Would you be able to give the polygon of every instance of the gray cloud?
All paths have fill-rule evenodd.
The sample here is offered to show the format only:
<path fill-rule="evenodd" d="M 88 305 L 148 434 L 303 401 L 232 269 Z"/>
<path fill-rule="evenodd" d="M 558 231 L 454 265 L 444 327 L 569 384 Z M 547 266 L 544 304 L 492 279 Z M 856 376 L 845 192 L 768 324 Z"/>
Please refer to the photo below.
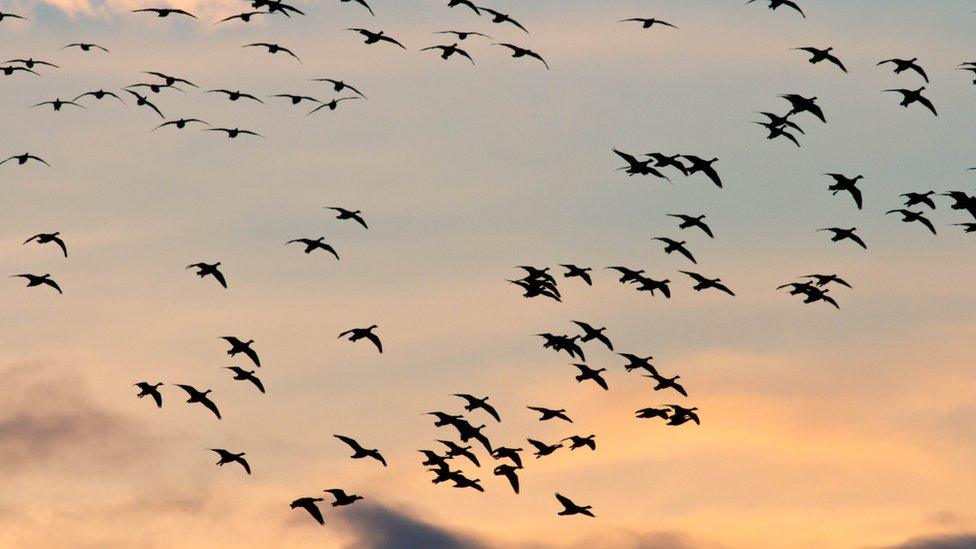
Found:
<path fill-rule="evenodd" d="M 482 549 L 490 546 L 477 539 L 422 520 L 403 511 L 375 504 L 369 505 L 355 506 L 346 513 L 336 514 L 337 522 L 354 536 L 347 547 L 361 549 Z"/>
<path fill-rule="evenodd" d="M 963 534 L 953 534 L 937 536 L 928 536 L 916 537 L 897 545 L 891 547 L 890 549 L 976 549 L 976 533 L 967 533 Z"/>

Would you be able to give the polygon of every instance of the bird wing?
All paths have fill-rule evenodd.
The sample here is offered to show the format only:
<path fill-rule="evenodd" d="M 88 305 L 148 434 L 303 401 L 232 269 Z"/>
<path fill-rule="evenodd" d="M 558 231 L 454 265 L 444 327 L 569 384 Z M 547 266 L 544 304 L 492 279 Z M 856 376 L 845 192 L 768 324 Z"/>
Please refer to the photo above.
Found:
<path fill-rule="evenodd" d="M 862 247 L 862 248 L 867 249 L 866 245 L 862 239 L 857 235 L 852 233 L 849 237 L 852 240 Z"/>
<path fill-rule="evenodd" d="M 265 393 L 266 392 L 262 382 L 260 379 L 252 375 L 250 377 L 249 375 L 249 380 L 258 388 L 261 393 Z"/>
<path fill-rule="evenodd" d="M 152 391 L 150 394 L 156 403 L 157 407 L 161 408 L 162 406 L 162 397 L 161 393 L 157 390 Z"/>
<path fill-rule="evenodd" d="M 379 338 L 379 337 L 374 334 L 370 332 L 365 337 L 373 343 L 381 354 L 383 352 L 382 343 Z"/>
<path fill-rule="evenodd" d="M 794 2 L 790 0 L 782 0 L 781 4 L 792 8 L 797 11 L 805 18 L 806 18 L 805 14 L 799 6 Z"/>
<path fill-rule="evenodd" d="M 247 356 L 254 362 L 257 367 L 261 366 L 260 360 L 257 354 L 254 350 L 248 347 L 243 350 L 243 353 Z"/>
<path fill-rule="evenodd" d="M 64 241 L 60 238 L 56 236 L 52 239 L 62 250 L 65 258 L 67 258 L 68 257 L 68 253 Z"/>
<path fill-rule="evenodd" d="M 224 276 L 219 270 L 215 270 L 213 273 L 214 278 L 215 278 L 226 290 L 227 286 L 226 280 Z"/>
<path fill-rule="evenodd" d="M 934 105 L 929 99 L 923 96 L 919 96 L 918 101 L 920 103 L 930 110 L 935 116 L 939 116 Z"/>
<path fill-rule="evenodd" d="M 913 63 L 909 68 L 910 68 L 922 76 L 926 83 L 928 83 L 929 79 L 926 73 L 922 67 L 918 65 Z"/>
<path fill-rule="evenodd" d="M 397 40 L 391 37 L 384 35 L 379 37 L 380 40 L 389 42 L 399 46 L 404 49 L 407 49 L 404 45 Z"/>
<path fill-rule="evenodd" d="M 850 187 L 849 191 L 853 198 L 859 210 L 863 208 L 863 202 L 861 190 L 856 187 Z"/>
<path fill-rule="evenodd" d="M 341 435 L 333 435 L 333 436 L 346 444 L 351 447 L 354 451 L 358 452 L 364 450 L 359 443 L 355 440 L 349 437 Z"/>
<path fill-rule="evenodd" d="M 500 417 L 496 409 L 491 405 L 483 402 L 480 406 L 484 410 L 490 415 L 498 422 L 501 422 Z"/>
<path fill-rule="evenodd" d="M 221 415 L 215 403 L 208 398 L 204 397 L 201 402 L 201 403 L 215 414 L 218 419 L 221 419 Z"/>
<path fill-rule="evenodd" d="M 918 217 L 918 221 L 924 224 L 933 234 L 938 234 L 934 226 L 930 220 L 923 216 L 919 215 Z"/>
<path fill-rule="evenodd" d="M 42 283 L 48 285 L 58 291 L 59 294 L 63 294 L 62 290 L 57 283 L 57 282 L 52 279 L 48 278 L 42 279 Z"/>
<path fill-rule="evenodd" d="M 828 55 L 827 60 L 839 67 L 844 73 L 848 72 L 846 68 L 842 62 L 837 57 L 832 55 Z"/>
<path fill-rule="evenodd" d="M 303 506 L 314 519 L 320 524 L 324 524 L 324 518 L 320 510 L 314 502 L 309 502 Z"/>
<path fill-rule="evenodd" d="M 239 456 L 234 459 L 238 462 L 238 464 L 239 462 L 249 476 L 251 473 L 251 469 L 249 464 L 245 458 Z"/>
<path fill-rule="evenodd" d="M 558 493 L 555 493 L 555 497 L 564 507 L 569 508 L 576 507 L 575 503 L 573 503 L 570 499 L 563 496 Z"/>
<path fill-rule="evenodd" d="M 677 245 L 677 251 L 683 255 L 695 264 L 697 264 L 696 260 L 688 249 L 681 245 Z"/>
<path fill-rule="evenodd" d="M 730 289 L 728 287 L 721 283 L 715 282 L 714 284 L 713 282 L 713 287 L 728 294 L 735 297 L 735 293 Z M 682 394 L 684 394 L 682 389 Z"/>

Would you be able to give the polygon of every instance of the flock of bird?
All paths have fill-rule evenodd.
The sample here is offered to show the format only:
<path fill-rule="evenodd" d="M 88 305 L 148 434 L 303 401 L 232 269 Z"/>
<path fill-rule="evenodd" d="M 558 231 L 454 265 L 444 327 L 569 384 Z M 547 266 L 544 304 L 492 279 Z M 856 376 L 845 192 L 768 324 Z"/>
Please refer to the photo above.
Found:
<path fill-rule="evenodd" d="M 525 467 L 520 446 L 497 445 L 488 438 L 485 422 L 477 425 L 463 413 L 488 415 L 497 424 L 502 418 L 486 396 L 456 393 L 464 413 L 431 411 L 435 428 L 453 428 L 433 440 L 436 449 L 421 449 L 423 467 L 433 474 L 433 484 L 448 482 L 454 487 L 485 491 L 481 479 L 460 469 L 459 462 L 479 468 L 487 456 L 496 462 L 492 475 L 504 478 L 517 495 L 520 491 L 520 478 Z M 108 97 L 128 106 L 127 99 L 162 120 L 152 131 L 168 128 L 179 130 L 198 125 L 205 131 L 222 133 L 231 139 L 242 136 L 265 137 L 258 132 L 233 125 L 218 128 L 197 117 L 166 118 L 160 106 L 165 93 L 193 88 L 236 102 L 265 103 L 257 94 L 224 88 L 203 89 L 191 80 L 157 71 L 144 72 L 152 79 L 120 88 L 83 91 L 70 99 L 57 98 L 33 103 L 29 108 L 84 109 Z M 608 392 L 607 367 L 593 367 L 585 356 L 602 347 L 626 360 L 625 372 L 638 372 L 653 382 L 652 392 L 669 391 L 684 399 L 689 396 L 678 375 L 665 376 L 651 362 L 654 357 L 616 351 L 604 328 L 574 319 L 579 334 L 540 333 L 544 348 L 569 356 L 577 384 L 590 383 Z M 716 168 L 718 159 L 690 154 L 632 153 L 611 149 L 626 165 L 619 168 L 629 176 L 650 176 L 670 182 L 679 175 L 688 178 L 698 176 L 722 190 L 724 183 Z M 813 117 L 826 125 L 827 118 L 818 98 L 792 93 L 779 95 L 789 106 L 782 114 L 761 110 L 762 122 L 770 140 L 783 137 L 800 147 L 796 134 L 804 133 L 797 121 L 802 116 Z M 229 357 L 246 363 L 227 367 L 234 381 L 245 382 L 264 395 L 266 388 L 256 373 L 262 364 L 251 340 L 223 335 Z M 810 274 L 778 287 L 810 304 L 819 301 L 841 308 L 830 292 L 834 286 L 853 287 L 838 274 Z M 314 104 L 307 115 L 338 108 L 339 102 L 368 99 L 357 87 L 337 78 L 314 78 L 339 95 L 326 101 L 302 94 L 279 93 L 269 96 L 295 105 Z M 542 297 L 561 302 L 562 289 L 549 267 L 519 266 L 524 275 L 509 281 L 528 299 Z M 667 426 L 701 425 L 697 407 L 681 404 L 663 404 L 637 409 L 637 419 L 661 419 Z M 609 266 L 621 284 L 668 299 L 672 297 L 669 277 L 654 278 L 638 268 Z M 936 208 L 935 191 L 904 193 L 902 207 L 888 210 L 907 223 L 920 223 L 935 235 L 938 230 L 919 207 Z M 295 17 L 305 13 L 281 0 L 252 0 L 249 11 L 224 17 L 213 24 L 248 23 L 260 16 Z M 444 61 L 457 55 L 474 64 L 473 49 L 458 44 L 495 39 L 483 32 L 447 30 L 435 34 L 453 36 L 453 43 L 424 46 L 419 51 L 436 51 Z M 563 449 L 597 451 L 596 434 L 571 434 L 552 442 L 524 437 L 537 460 Z M 457 8 L 525 36 L 529 30 L 512 16 L 465 0 L 448 0 L 447 8 Z M 0 67 L 3 76 L 40 75 L 59 66 L 51 62 L 30 57 L 7 60 Z M 682 233 L 712 239 L 716 236 L 703 213 L 668 213 Z M 189 404 L 199 404 L 220 420 L 222 415 L 211 390 L 184 383 L 174 383 Z M 833 194 L 846 193 L 860 211 L 865 201 L 858 186 L 863 177 L 826 173 L 833 182 L 826 189 Z M 695 292 L 708 291 L 737 295 L 722 279 L 688 269 L 677 271 L 689 278 Z M 667 253 L 696 266 L 698 261 L 688 240 L 663 235 L 651 237 Z M 976 197 L 960 190 L 941 193 L 954 201 L 950 208 L 970 214 L 973 221 L 958 223 L 968 232 L 976 232 Z M 385 467 L 389 464 L 378 449 L 369 448 L 350 436 L 335 433 L 334 437 L 352 450 L 351 460 L 370 459 Z M 299 244 L 305 254 L 327 254 L 339 261 L 340 253 L 322 237 L 303 236 L 287 241 L 285 245 Z M 883 90 L 902 95 L 901 107 L 917 104 L 938 115 L 923 86 Z M 384 353 L 377 325 L 346 330 L 337 335 L 351 342 L 364 341 Z M 848 69 L 833 48 L 796 47 L 809 55 L 810 64 L 829 63 L 846 73 Z M 220 261 L 187 264 L 200 279 L 209 277 L 225 289 L 229 284 Z M 533 404 L 526 407 L 540 420 L 575 424 L 567 409 Z M 379 44 L 407 49 L 401 41 L 381 30 L 351 27 L 369 45 Z M 891 58 L 877 64 L 893 66 L 896 76 L 909 71 L 929 83 L 928 75 L 916 59 Z M 215 465 L 237 463 L 248 476 L 253 471 L 244 451 L 210 448 L 219 458 Z M 562 279 L 577 279 L 587 286 L 594 285 L 594 267 L 561 263 Z M 319 505 L 325 497 L 307 496 L 294 499 L 290 508 L 303 510 L 321 525 L 325 520 Z M 847 241 L 868 249 L 856 227 L 823 227 L 835 244 Z M 37 233 L 23 244 L 56 245 L 66 259 L 69 249 L 60 231 Z M 302 64 L 302 58 L 291 49 L 271 41 L 242 44 L 243 49 L 260 49 L 271 55 L 283 54 Z M 557 492 L 558 514 L 596 516 L 590 505 L 581 505 Z M 0 162 L 0 166 L 52 165 L 38 153 L 15 153 Z M 132 10 L 136 14 L 197 20 L 197 16 L 183 9 L 152 7 Z M 139 398 L 150 397 L 157 407 L 163 408 L 163 382 L 136 382 Z M 50 273 L 12 275 L 26 280 L 28 287 L 47 286 L 61 294 L 62 288 Z M 549 68 L 546 58 L 526 47 L 499 41 L 490 44 L 507 49 L 514 58 L 531 57 Z M 350 505 L 365 498 L 340 488 L 328 488 L 332 508 Z M 339 221 L 349 221 L 369 229 L 362 210 L 328 206 Z M 656 18 L 633 17 L 621 20 L 647 29 L 680 27 Z M 60 48 L 109 54 L 109 48 L 90 42 L 72 42 Z M 806 17 L 799 4 L 788 0 L 767 0 L 771 11 L 784 6 Z M 375 15 L 366 0 L 338 0 L 361 5 L 364 14 Z M 28 19 L 17 14 L 0 12 L 0 22 Z M 976 73 L 976 62 L 961 63 L 960 69 Z"/>

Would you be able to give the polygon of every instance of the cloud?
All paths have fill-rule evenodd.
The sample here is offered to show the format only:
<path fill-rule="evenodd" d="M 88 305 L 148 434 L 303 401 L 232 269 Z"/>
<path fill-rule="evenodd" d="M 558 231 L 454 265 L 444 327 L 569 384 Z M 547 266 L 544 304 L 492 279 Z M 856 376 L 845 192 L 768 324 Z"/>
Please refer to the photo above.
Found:
<path fill-rule="evenodd" d="M 897 545 L 891 547 L 890 549 L 972 549 L 976 548 L 976 533 L 968 533 L 964 534 L 952 534 L 948 535 L 916 537 Z"/>
<path fill-rule="evenodd" d="M 341 526 L 350 531 L 354 537 L 346 547 L 361 549 L 481 549 L 489 546 L 474 538 L 422 520 L 405 512 L 373 503 L 369 505 L 355 506 L 347 513 L 335 514 Z"/>

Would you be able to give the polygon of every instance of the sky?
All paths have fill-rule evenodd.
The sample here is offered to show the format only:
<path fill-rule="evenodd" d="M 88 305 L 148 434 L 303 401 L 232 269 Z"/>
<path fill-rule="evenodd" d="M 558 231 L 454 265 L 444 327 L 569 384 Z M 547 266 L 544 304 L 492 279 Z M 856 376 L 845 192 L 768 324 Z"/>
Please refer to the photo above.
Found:
<path fill-rule="evenodd" d="M 307 17 L 263 17 L 247 25 L 210 23 L 248 8 L 237 1 L 172 1 L 201 17 L 195 22 L 128 12 L 151 4 L 134 1 L 0 2 L 0 10 L 31 18 L 0 21 L 0 55 L 54 61 L 60 68 L 0 78 L 0 156 L 34 152 L 52 165 L 0 165 L 0 255 L 5 273 L 52 273 L 64 295 L 11 278 L 0 286 L 0 547 L 324 547 L 328 548 L 637 547 L 957 548 L 975 545 L 976 384 L 972 379 L 974 237 L 950 224 L 973 221 L 940 196 L 930 216 L 939 235 L 886 214 L 909 191 L 973 191 L 973 79 L 955 66 L 976 59 L 975 5 L 964 1 L 875 0 L 800 2 L 807 16 L 734 0 L 485 1 L 524 24 L 529 34 L 434 0 L 372 0 L 375 18 L 355 3 L 294 1 Z M 489 395 L 504 421 L 469 413 L 495 444 L 527 447 L 526 436 L 546 441 L 596 433 L 597 451 L 565 449 L 539 461 L 526 454 L 520 496 L 492 473 L 493 459 L 461 469 L 484 484 L 486 493 L 432 485 L 416 450 L 438 446 L 429 411 L 463 412 L 456 392 Z M 658 369 L 681 378 L 690 396 L 660 393 L 599 344 L 586 343 L 588 365 L 605 368 L 610 391 L 575 382 L 570 358 L 542 348 L 537 332 L 576 333 L 574 319 L 605 327 L 617 351 L 654 356 Z M 38 102 L 148 81 L 140 71 L 161 71 L 201 85 L 150 96 L 168 118 L 198 117 L 218 126 L 252 129 L 265 137 L 229 139 L 197 129 L 151 131 L 162 119 L 130 102 L 84 100 L 87 109 L 27 108 Z M 636 153 L 657 151 L 713 157 L 726 186 L 719 190 L 702 176 L 626 177 L 613 147 Z M 561 263 L 594 266 L 594 286 L 559 278 L 563 302 L 524 298 L 507 280 L 521 275 L 514 265 L 553 266 Z M 818 97 L 828 124 L 801 113 L 801 147 L 766 137 L 754 111 L 786 112 L 785 92 Z M 418 50 L 451 41 L 433 30 L 477 30 L 542 53 L 552 70 L 473 36 L 463 43 L 476 63 Z M 774 288 L 810 272 L 839 273 L 855 287 L 832 289 L 842 309 L 803 302 Z M 267 95 L 287 92 L 334 98 L 321 77 L 343 78 L 369 96 L 314 115 Z M 880 90 L 922 86 L 920 78 L 874 65 L 890 57 L 918 58 L 932 79 L 925 92 L 939 110 L 939 117 Z M 225 366 L 251 366 L 226 355 L 225 335 L 255 340 L 267 395 L 232 379 Z M 367 498 L 343 509 L 324 508 L 322 527 L 287 503 L 336 486 Z M 673 299 L 654 298 L 617 283 L 609 265 L 633 266 L 672 281 Z M 634 418 L 634 410 L 676 401 L 699 407 L 703 424 L 676 427 Z M 827 191 L 827 171 L 863 176 L 864 210 Z M 172 382 L 211 388 L 224 420 L 190 404 Z M 335 432 L 381 450 L 391 466 L 349 459 Z M 385 353 L 335 338 L 342 330 L 377 324 Z M 727 282 L 737 296 L 695 291 L 679 270 L 688 268 Z M 668 213 L 704 213 L 717 238 L 680 230 Z M 255 474 L 215 466 L 214 447 L 246 452 Z M 790 48 L 828 45 L 846 63 L 849 75 Z M 598 518 L 557 516 L 556 491 L 593 507 Z M 288 239 L 323 236 L 342 260 L 283 245 Z M 198 261 L 221 261 L 228 290 L 183 268 Z M 655 235 L 687 240 L 700 265 L 663 253 Z M 830 241 L 819 227 L 857 227 L 869 249 Z M 408 46 L 368 45 L 346 27 L 382 29 Z M 163 408 L 135 397 L 134 382 L 163 380 Z M 61 231 L 70 253 L 22 242 L 34 233 Z M 566 408 L 575 423 L 539 422 L 526 405 Z M 264 104 L 232 103 L 204 89 L 242 89 L 264 99 Z M 325 205 L 362 209 L 370 228 L 336 220 Z M 240 45 L 257 41 L 279 42 L 301 56 L 301 62 Z M 658 17 L 680 27 L 643 30 L 626 17 Z M 110 54 L 59 48 L 70 42 L 99 42 Z"/>

